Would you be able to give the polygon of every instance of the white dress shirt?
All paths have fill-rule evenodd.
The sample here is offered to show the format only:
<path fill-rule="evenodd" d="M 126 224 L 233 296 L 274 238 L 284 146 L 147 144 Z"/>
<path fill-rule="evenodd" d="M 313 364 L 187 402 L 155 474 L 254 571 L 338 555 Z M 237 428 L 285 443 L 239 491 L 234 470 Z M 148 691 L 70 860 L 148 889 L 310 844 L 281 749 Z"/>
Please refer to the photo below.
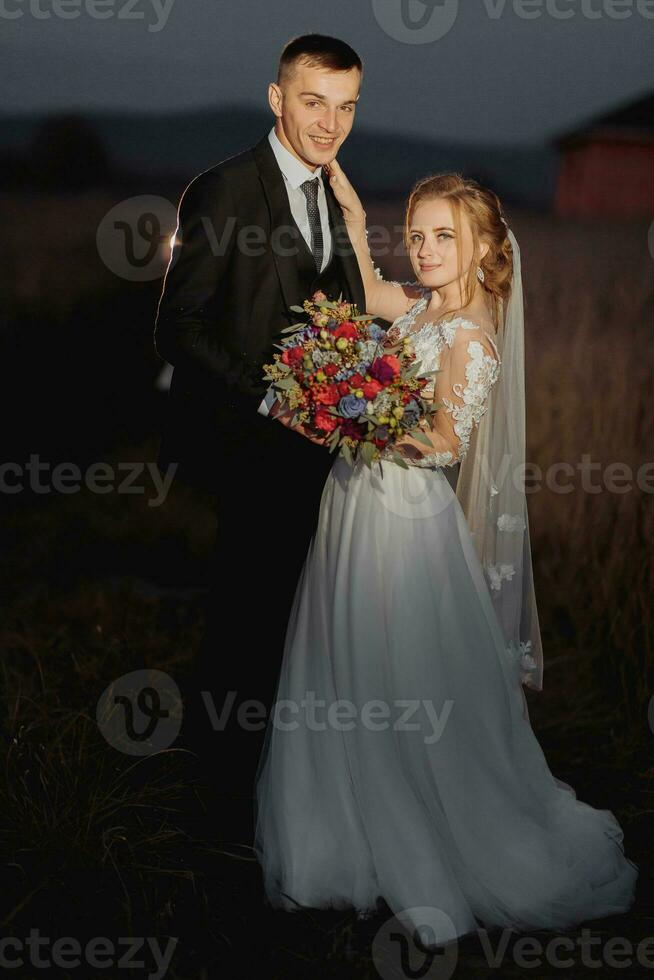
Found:
<path fill-rule="evenodd" d="M 301 188 L 302 183 L 315 177 L 319 177 L 317 201 L 321 224 L 323 241 L 323 255 L 320 272 L 324 270 L 329 261 L 332 245 L 332 240 L 322 167 L 320 166 L 311 171 L 280 142 L 273 126 L 268 134 L 268 138 L 280 169 L 283 176 L 292 216 L 311 251 L 311 231 L 307 209 L 307 200 Z M 258 408 L 258 412 L 266 416 L 275 399 L 274 393 L 269 391 Z"/>
<path fill-rule="evenodd" d="M 273 127 L 268 134 L 268 138 L 283 176 L 292 215 L 311 252 L 311 233 L 307 209 L 307 200 L 300 185 L 307 180 L 319 177 L 317 204 L 320 216 L 323 241 L 323 254 L 320 272 L 324 270 L 330 258 L 332 240 L 322 167 L 320 165 L 311 171 L 280 142 Z"/>

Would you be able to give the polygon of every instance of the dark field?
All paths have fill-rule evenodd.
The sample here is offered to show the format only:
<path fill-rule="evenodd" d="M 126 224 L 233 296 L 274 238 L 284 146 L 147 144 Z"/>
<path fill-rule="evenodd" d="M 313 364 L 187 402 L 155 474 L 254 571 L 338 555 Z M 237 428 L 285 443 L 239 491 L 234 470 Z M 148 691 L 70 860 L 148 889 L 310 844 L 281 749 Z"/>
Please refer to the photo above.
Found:
<path fill-rule="evenodd" d="M 157 668 L 170 674 L 183 687 L 202 635 L 207 567 L 217 517 L 211 497 L 175 483 L 160 506 L 147 468 L 128 492 L 7 492 L 1 494 L 3 618 L 0 624 L 3 680 L 0 821 L 2 935 L 25 937 L 33 927 L 48 936 L 108 936 L 179 937 L 167 977 L 376 978 L 370 943 L 384 918 L 360 923 L 352 912 L 274 913 L 264 908 L 257 863 L 220 801 L 205 809 L 209 793 L 191 756 L 179 745 L 140 759 L 111 749 L 96 726 L 96 702 L 109 683 L 134 669 Z M 565 222 L 543 214 L 508 213 L 522 250 L 527 326 L 527 459 L 541 468 L 541 486 L 529 496 L 531 537 L 546 669 L 543 692 L 528 694 L 532 724 L 555 775 L 574 786 L 581 800 L 613 811 L 625 830 L 625 851 L 640 867 L 639 894 L 630 915 L 590 925 L 594 936 L 620 936 L 634 944 L 654 934 L 651 870 L 654 799 L 653 724 L 653 630 L 654 466 L 639 471 L 653 456 L 654 259 L 648 247 L 648 223 Z M 118 200 L 141 192 L 130 190 L 1 198 L 4 227 L 13 231 L 0 239 L 5 321 L 2 333 L 4 459 L 24 467 L 33 453 L 48 464 L 153 463 L 165 394 L 154 386 L 161 367 L 151 342 L 160 281 L 126 282 L 103 266 L 95 245 L 97 223 Z M 461 944 L 455 977 L 523 976 L 508 951 L 499 970 L 489 968 L 479 943 L 474 938 Z M 402 200 L 395 205 L 366 202 L 370 224 L 392 227 L 402 222 Z M 405 259 L 379 254 L 377 263 L 388 277 L 411 278 Z M 539 967 L 538 978 L 577 976 L 591 971 L 577 955 L 573 968 Z M 619 493 L 606 487 L 613 463 L 630 468 Z M 595 465 L 590 491 L 579 469 L 585 457 Z M 115 976 L 146 976 L 154 967 L 119 969 Z M 623 977 L 644 976 L 646 967 L 635 965 L 619 970 Z M 70 968 L 61 976 L 113 976 Z M 158 191 L 175 202 L 179 186 Z M 556 475 L 551 468 L 563 462 L 574 468 Z M 43 976 L 39 969 L 8 975 Z"/>

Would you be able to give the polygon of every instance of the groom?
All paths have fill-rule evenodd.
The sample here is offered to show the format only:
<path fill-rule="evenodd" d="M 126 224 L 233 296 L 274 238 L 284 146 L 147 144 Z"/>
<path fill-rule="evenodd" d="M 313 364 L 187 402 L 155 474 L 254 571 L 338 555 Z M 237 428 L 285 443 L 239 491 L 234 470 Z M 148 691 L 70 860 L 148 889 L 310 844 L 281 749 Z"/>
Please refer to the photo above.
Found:
<path fill-rule="evenodd" d="M 281 664 L 284 636 L 294 593 L 317 519 L 322 489 L 334 459 L 327 449 L 267 416 L 263 363 L 270 363 L 282 329 L 299 318 L 291 309 L 320 288 L 330 297 L 340 295 L 366 309 L 363 285 L 340 210 L 321 168 L 335 158 L 352 127 L 362 76 L 362 61 L 346 42 L 311 33 L 289 41 L 281 55 L 276 83 L 269 84 L 268 101 L 275 117 L 272 129 L 253 147 L 202 172 L 186 187 L 180 202 L 174 246 L 156 314 L 155 350 L 174 367 L 158 464 L 163 469 L 175 461 L 179 477 L 216 494 L 218 526 L 208 599 L 206 632 L 186 708 L 183 733 L 205 761 L 206 774 L 220 792 L 253 797 L 256 768 Z M 199 692 L 208 692 L 217 716 L 226 710 L 219 727 Z"/>

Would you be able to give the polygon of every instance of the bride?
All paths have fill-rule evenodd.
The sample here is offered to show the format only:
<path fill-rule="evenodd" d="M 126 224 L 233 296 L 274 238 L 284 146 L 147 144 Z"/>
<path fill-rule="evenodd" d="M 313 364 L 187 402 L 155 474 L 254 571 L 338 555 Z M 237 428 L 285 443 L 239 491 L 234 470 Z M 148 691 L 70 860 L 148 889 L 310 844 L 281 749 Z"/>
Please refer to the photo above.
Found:
<path fill-rule="evenodd" d="M 495 194 L 453 173 L 425 178 L 414 187 L 407 205 L 405 239 L 417 283 L 384 283 L 370 259 L 362 204 L 337 162 L 325 168 L 343 213 L 365 287 L 367 313 L 393 322 L 386 336 L 394 343 L 410 335 L 424 372 L 436 372 L 427 392 L 441 405 L 427 434 L 431 448 L 405 435 L 396 446 L 407 466 L 384 459 L 370 467 L 336 458 L 323 490 L 318 521 L 294 596 L 277 690 L 256 775 L 255 844 L 267 901 L 276 908 L 355 908 L 362 917 L 380 909 L 380 899 L 410 928 L 423 928 L 427 907 L 438 944 L 485 927 L 564 929 L 575 923 L 626 911 L 632 903 L 638 867 L 624 855 L 622 830 L 611 811 L 592 808 L 552 774 L 530 725 L 523 685 L 542 689 L 542 652 L 534 591 L 523 471 L 525 438 L 523 320 L 520 252 Z M 291 413 L 275 408 L 278 421 L 290 426 Z M 447 477 L 459 467 L 455 491 Z M 318 440 L 299 425 L 300 434 Z"/>

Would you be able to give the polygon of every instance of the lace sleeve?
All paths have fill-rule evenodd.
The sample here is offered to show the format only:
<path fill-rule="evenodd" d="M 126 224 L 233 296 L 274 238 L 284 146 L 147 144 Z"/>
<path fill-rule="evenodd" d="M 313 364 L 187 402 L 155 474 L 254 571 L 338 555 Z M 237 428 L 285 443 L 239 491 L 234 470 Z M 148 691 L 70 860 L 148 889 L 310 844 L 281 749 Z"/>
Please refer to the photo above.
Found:
<path fill-rule="evenodd" d="M 388 285 L 398 288 L 406 287 L 410 288 L 410 293 L 408 296 L 408 304 L 410 308 L 417 300 L 431 294 L 431 288 L 423 285 L 416 281 L 386 281 Z M 379 280 L 384 281 L 381 273 L 379 269 L 375 267 L 375 275 Z"/>
<path fill-rule="evenodd" d="M 440 361 L 440 369 L 435 379 L 434 396 L 440 407 L 433 420 L 433 429 L 425 429 L 425 433 L 431 440 L 438 451 L 430 453 L 425 446 L 425 453 L 421 459 L 406 461 L 416 466 L 452 466 L 463 460 L 468 450 L 472 431 L 487 409 L 490 390 L 499 377 L 500 357 L 492 337 L 477 324 L 464 320 L 443 324 L 444 343 Z"/>

